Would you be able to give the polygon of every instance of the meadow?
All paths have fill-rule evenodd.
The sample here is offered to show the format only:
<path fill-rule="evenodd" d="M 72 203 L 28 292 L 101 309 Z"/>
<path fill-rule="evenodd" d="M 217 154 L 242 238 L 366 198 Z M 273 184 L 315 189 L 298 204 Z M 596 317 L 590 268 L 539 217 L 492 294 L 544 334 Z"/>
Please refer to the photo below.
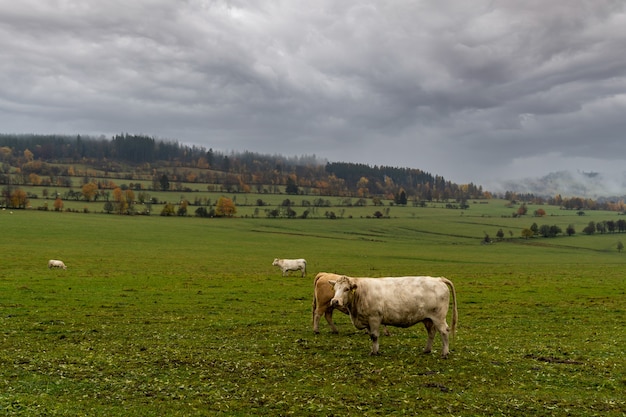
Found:
<path fill-rule="evenodd" d="M 11 416 L 123 416 L 254 415 L 299 416 L 480 415 L 621 416 L 626 415 L 624 344 L 626 254 L 615 249 L 620 234 L 585 236 L 579 232 L 591 220 L 615 219 L 617 213 L 591 212 L 582 217 L 570 212 L 549 211 L 547 218 L 512 218 L 504 201 L 493 201 L 462 211 L 437 207 L 391 207 L 389 219 L 366 218 L 375 207 L 349 208 L 340 219 L 199 218 L 193 217 L 128 216 L 26 210 L 0 211 L 0 414 Z M 455 283 L 459 306 L 459 327 L 448 359 L 440 358 L 441 340 L 437 337 L 432 355 L 421 353 L 427 336 L 422 324 L 407 329 L 391 328 L 392 336 L 380 338 L 381 356 L 369 357 L 370 339 L 353 327 L 346 315 L 334 314 L 340 333 L 333 336 L 325 322 L 320 323 L 321 334 L 313 335 L 311 323 L 312 282 L 320 270 L 356 276 L 425 275 L 446 276 Z M 577 234 L 570 237 L 521 239 L 519 231 L 534 222 L 576 226 Z M 308 261 L 308 277 L 284 276 L 271 263 L 275 257 L 305 257 Z M 492 236 L 502 227 L 506 239 L 487 245 L 480 244 L 485 232 Z M 47 270 L 47 259 L 64 259 L 68 270 Z"/>

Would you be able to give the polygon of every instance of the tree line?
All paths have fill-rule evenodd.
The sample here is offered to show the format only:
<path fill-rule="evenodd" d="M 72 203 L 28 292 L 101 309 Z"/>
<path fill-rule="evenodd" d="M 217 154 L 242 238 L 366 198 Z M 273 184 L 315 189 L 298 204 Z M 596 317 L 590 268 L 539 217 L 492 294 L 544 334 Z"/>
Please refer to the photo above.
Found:
<path fill-rule="evenodd" d="M 529 227 L 521 230 L 521 238 L 528 239 L 535 237 L 554 238 L 565 233 L 569 237 L 577 233 L 574 225 L 570 224 L 563 230 L 560 226 L 545 224 L 539 225 L 535 222 Z M 583 228 L 582 233 L 586 235 L 601 234 L 626 233 L 626 220 L 620 218 L 619 220 L 591 221 Z M 507 237 L 504 231 L 501 227 L 495 234 L 497 240 L 502 241 Z M 492 243 L 492 238 L 486 232 L 482 243 Z M 509 237 L 513 237 L 513 232 L 509 231 Z"/>
<path fill-rule="evenodd" d="M 113 188 L 114 180 L 128 180 L 134 190 L 186 191 L 187 184 L 206 184 L 208 191 L 222 191 L 230 193 L 284 193 L 292 195 L 320 195 L 363 198 L 379 198 L 393 200 L 395 204 L 419 206 L 432 201 L 446 201 L 449 208 L 469 209 L 468 200 L 488 199 L 495 196 L 474 184 L 456 184 L 442 177 L 417 169 L 320 160 L 314 156 L 287 157 L 280 155 L 266 155 L 247 151 L 226 153 L 143 135 L 118 134 L 111 138 L 67 135 L 0 134 L 0 185 L 4 185 L 3 198 L 5 207 L 16 202 L 23 206 L 24 195 L 17 193 L 16 187 L 23 185 L 72 187 L 72 178 L 82 177 L 84 183 L 94 182 L 102 195 Z M 578 197 L 565 198 L 558 195 L 551 197 L 506 192 L 501 197 L 511 201 L 512 206 L 518 202 L 553 205 L 569 210 L 607 210 L 625 212 L 626 206 L 623 201 L 585 199 Z M 150 186 L 144 185 L 145 180 L 151 182 Z"/>
<path fill-rule="evenodd" d="M 266 155 L 245 151 L 226 154 L 209 148 L 185 145 L 175 141 L 160 140 L 142 135 L 119 134 L 111 138 L 99 137 L 51 135 L 23 135 L 1 134 L 0 139 L 0 184 L 18 185 L 71 186 L 71 177 L 95 177 L 95 171 L 104 172 L 104 177 L 131 180 L 151 180 L 153 190 L 180 189 L 182 183 L 197 183 L 212 184 L 227 192 L 263 192 L 307 195 L 311 194 L 363 198 L 379 197 L 392 200 L 401 205 L 423 201 L 447 201 L 452 199 L 464 206 L 467 199 L 481 199 L 491 197 L 482 187 L 471 184 L 459 185 L 417 169 L 388 167 L 320 160 L 314 156 L 288 157 L 280 155 Z M 91 167 L 81 170 L 78 165 Z"/>

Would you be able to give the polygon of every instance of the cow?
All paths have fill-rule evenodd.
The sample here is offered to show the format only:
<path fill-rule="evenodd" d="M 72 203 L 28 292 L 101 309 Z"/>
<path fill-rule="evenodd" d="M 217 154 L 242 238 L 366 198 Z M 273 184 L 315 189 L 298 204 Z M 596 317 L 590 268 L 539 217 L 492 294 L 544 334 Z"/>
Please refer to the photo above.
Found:
<path fill-rule="evenodd" d="M 323 315 L 331 328 L 332 333 L 337 334 L 338 330 L 334 323 L 332 318 L 333 312 L 336 309 L 347 315 L 349 314 L 347 309 L 339 306 L 335 307 L 331 306 L 331 301 L 334 295 L 334 291 L 332 286 L 329 281 L 339 279 L 342 275 L 324 272 L 321 272 L 316 275 L 314 282 L 314 294 L 312 306 L 313 322 L 313 330 L 315 334 L 319 334 L 319 321 Z M 385 326 L 384 331 L 386 336 L 389 336 L 389 332 Z"/>
<path fill-rule="evenodd" d="M 301 270 L 301 277 L 304 277 L 306 273 L 306 263 L 307 263 L 305 259 L 283 259 L 275 258 L 272 264 L 274 266 L 278 266 L 282 271 L 282 276 L 286 276 L 288 273 L 288 271 L 294 271 Z"/>
<path fill-rule="evenodd" d="M 61 268 L 65 270 L 67 269 L 67 268 L 63 261 L 59 260 L 49 260 L 48 263 L 48 267 L 49 269 L 54 268 Z"/>
<path fill-rule="evenodd" d="M 366 329 L 372 342 L 371 355 L 379 355 L 379 328 L 381 324 L 399 327 L 409 327 L 423 321 L 428 334 L 428 339 L 423 353 L 430 353 L 435 335 L 439 331 L 443 344 L 442 357 L 447 358 L 449 351 L 449 334 L 455 334 L 458 318 L 456 295 L 453 283 L 444 277 L 427 277 L 423 276 L 374 278 L 355 278 L 342 276 L 338 279 L 329 281 L 335 291 L 331 303 L 333 307 L 347 309 L 352 322 L 357 329 Z M 453 300 L 452 328 L 447 327 L 446 318 L 448 312 L 450 290 Z"/>
<path fill-rule="evenodd" d="M 321 272 L 316 275 L 314 282 L 313 313 L 313 330 L 315 334 L 319 333 L 319 323 L 320 319 L 323 315 L 330 326 L 333 333 L 337 335 L 338 331 L 332 319 L 334 307 L 331 306 L 331 300 L 335 294 L 332 285 L 328 282 L 331 280 L 337 280 L 342 276 L 332 273 Z M 349 314 L 347 308 L 336 306 L 337 309 L 345 314 Z"/>

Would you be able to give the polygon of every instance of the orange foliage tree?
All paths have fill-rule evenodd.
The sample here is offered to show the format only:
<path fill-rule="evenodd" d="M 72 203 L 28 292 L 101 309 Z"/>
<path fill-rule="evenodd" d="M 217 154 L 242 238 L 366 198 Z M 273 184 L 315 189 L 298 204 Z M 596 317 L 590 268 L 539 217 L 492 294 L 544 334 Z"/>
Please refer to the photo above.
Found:
<path fill-rule="evenodd" d="M 17 208 L 25 208 L 28 203 L 27 193 L 20 189 L 16 189 L 11 195 L 10 199 L 12 207 Z"/>
<path fill-rule="evenodd" d="M 53 206 L 55 211 L 61 211 L 63 208 L 63 201 L 60 199 L 62 198 L 57 197 L 54 202 Z"/>
<path fill-rule="evenodd" d="M 116 206 L 116 212 L 119 214 L 123 214 L 127 213 L 128 208 L 128 204 L 124 193 L 119 186 L 113 190 L 113 198 L 115 202 Z"/>
<path fill-rule="evenodd" d="M 215 212 L 217 217 L 232 217 L 236 212 L 236 207 L 234 203 L 231 199 L 224 197 L 220 197 L 217 203 Z"/>
<path fill-rule="evenodd" d="M 41 177 L 38 175 L 34 173 L 30 173 L 32 174 L 29 174 L 29 182 L 33 185 L 40 185 L 41 183 Z"/>
<path fill-rule="evenodd" d="M 82 189 L 82 193 L 84 197 L 85 200 L 89 201 L 93 200 L 96 195 L 98 191 L 98 186 L 95 182 L 91 182 L 84 185 L 83 185 Z"/>

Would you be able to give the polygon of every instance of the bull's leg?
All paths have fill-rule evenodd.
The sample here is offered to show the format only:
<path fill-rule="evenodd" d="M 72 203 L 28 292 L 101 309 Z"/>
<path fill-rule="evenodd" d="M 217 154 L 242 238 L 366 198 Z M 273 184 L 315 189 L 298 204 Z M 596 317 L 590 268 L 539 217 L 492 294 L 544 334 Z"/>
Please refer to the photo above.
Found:
<path fill-rule="evenodd" d="M 379 354 L 379 329 L 380 323 L 378 322 L 374 322 L 370 321 L 368 331 L 370 338 L 372 342 L 372 348 L 370 354 L 370 355 L 374 356 Z"/>
<path fill-rule="evenodd" d="M 317 310 L 314 310 L 313 313 L 313 330 L 315 334 L 318 334 L 319 332 L 319 322 L 321 315 Z"/>
<path fill-rule="evenodd" d="M 449 351 L 449 334 L 450 330 L 444 318 L 436 323 L 433 324 L 439 332 L 441 336 L 442 342 L 442 357 L 447 358 Z"/>
<path fill-rule="evenodd" d="M 435 336 L 437 331 L 433 322 L 431 319 L 425 319 L 423 322 L 427 331 L 428 334 L 427 343 L 423 351 L 425 353 L 429 353 L 432 351 L 432 347 Z"/>
<path fill-rule="evenodd" d="M 332 330 L 332 333 L 337 334 L 338 332 L 338 330 L 333 321 L 332 317 L 333 313 L 333 309 L 331 308 L 326 310 L 325 315 L 326 320 L 330 326 Z"/>
<path fill-rule="evenodd" d="M 442 357 L 446 359 L 449 353 L 449 328 L 445 322 L 444 320 L 443 326 L 439 329 L 441 336 L 443 348 L 442 346 Z"/>

